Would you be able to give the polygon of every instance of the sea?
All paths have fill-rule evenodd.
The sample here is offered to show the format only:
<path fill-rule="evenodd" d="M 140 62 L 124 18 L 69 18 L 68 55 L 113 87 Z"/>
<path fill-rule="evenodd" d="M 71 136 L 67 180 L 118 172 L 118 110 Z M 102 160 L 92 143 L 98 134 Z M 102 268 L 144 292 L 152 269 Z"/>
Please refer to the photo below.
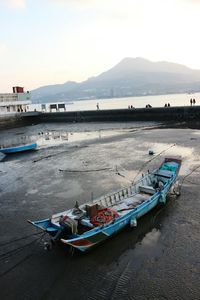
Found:
<path fill-rule="evenodd" d="M 77 111 L 92 110 L 96 110 L 98 105 L 100 109 L 104 110 L 115 109 L 125 109 L 132 105 L 135 108 L 143 108 L 149 104 L 153 107 L 163 107 L 168 103 L 172 106 L 186 106 L 190 105 L 190 98 L 195 99 L 196 105 L 200 105 L 200 93 L 194 93 L 192 94 L 185 93 L 181 94 L 174 94 L 147 96 L 130 97 L 122 98 L 97 99 L 88 100 L 84 100 L 66 101 L 54 102 L 46 103 L 46 110 L 48 113 L 50 104 L 61 103 L 65 103 L 66 111 Z M 42 111 L 42 104 L 30 104 L 29 111 L 37 110 L 38 111 Z M 62 111 L 62 109 L 59 110 Z"/>

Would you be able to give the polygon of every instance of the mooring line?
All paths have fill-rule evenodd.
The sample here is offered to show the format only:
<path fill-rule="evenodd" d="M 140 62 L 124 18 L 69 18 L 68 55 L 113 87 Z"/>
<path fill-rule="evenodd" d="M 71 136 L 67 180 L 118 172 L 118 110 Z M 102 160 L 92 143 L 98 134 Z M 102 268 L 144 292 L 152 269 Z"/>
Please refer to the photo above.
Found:
<path fill-rule="evenodd" d="M 1 254 L 0 255 L 0 260 L 5 259 L 12 255 L 13 254 L 15 254 L 22 250 L 28 246 L 39 240 L 41 237 L 40 237 L 36 239 L 35 239 L 32 241 L 22 246 L 18 247 L 14 249 Z"/>
<path fill-rule="evenodd" d="M 74 173 L 85 172 L 95 172 L 108 170 L 112 170 L 112 169 L 107 167 L 107 168 L 96 169 L 82 170 L 71 170 L 63 169 L 59 169 L 60 172 L 67 172 L 71 173 L 76 172 Z"/>
<path fill-rule="evenodd" d="M 14 269 L 26 260 L 30 258 L 33 254 L 34 248 L 31 253 L 27 255 L 21 260 L 13 266 L 1 274 L 0 273 L 0 278 L 2 277 Z M 46 231 L 41 237 L 31 242 L 30 244 L 35 242 L 39 242 L 43 237 L 46 233 Z M 26 246 L 28 245 L 27 243 Z"/>
<path fill-rule="evenodd" d="M 26 239 L 32 236 L 41 234 L 44 232 L 42 231 L 40 232 L 35 233 L 25 236 L 23 236 L 23 237 L 11 240 L 4 243 L 0 243 L 0 247 L 2 247 L 9 244 L 16 242 L 21 240 Z"/>
<path fill-rule="evenodd" d="M 142 171 L 146 165 L 147 165 L 152 161 L 168 150 L 173 147 L 177 145 L 176 144 L 172 144 L 172 145 L 168 147 L 169 148 L 163 150 L 155 156 L 143 164 L 142 166 L 137 173 L 133 179 L 132 183 L 134 183 L 134 182 L 137 177 Z"/>
<path fill-rule="evenodd" d="M 200 168 L 200 165 L 198 165 L 198 166 L 191 170 L 191 172 L 190 172 L 183 177 L 180 184 L 180 191 L 181 189 L 183 184 L 186 178 L 188 177 L 194 172 L 198 169 Z"/>

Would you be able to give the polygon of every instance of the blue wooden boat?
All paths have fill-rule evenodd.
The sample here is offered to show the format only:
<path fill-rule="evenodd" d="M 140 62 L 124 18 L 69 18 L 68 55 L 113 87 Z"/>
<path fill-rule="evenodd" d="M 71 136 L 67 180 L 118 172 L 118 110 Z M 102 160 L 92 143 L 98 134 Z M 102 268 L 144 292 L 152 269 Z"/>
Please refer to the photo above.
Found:
<path fill-rule="evenodd" d="M 37 143 L 28 143 L 30 144 L 18 145 L 19 146 L 4 147 L 0 148 L 0 152 L 6 154 L 11 154 L 21 152 L 27 151 L 34 150 L 37 148 Z"/>
<path fill-rule="evenodd" d="M 70 230 L 67 234 L 63 235 L 61 234 L 59 241 L 83 252 L 89 250 L 100 243 L 104 241 L 114 234 L 115 234 L 128 225 L 132 227 L 137 225 L 137 220 L 151 210 L 160 203 L 165 204 L 167 194 L 175 183 L 178 175 L 181 164 L 181 158 L 166 158 L 159 168 L 149 173 L 149 171 L 136 182 L 125 188 L 96 200 L 91 203 L 87 203 L 79 206 L 76 204 L 74 208 L 55 214 L 50 218 L 38 221 L 29 221 L 32 225 L 45 231 L 51 236 L 52 236 L 54 241 L 56 236 L 62 233 L 62 226 L 59 221 L 61 217 L 65 216 L 69 220 L 77 224 L 77 231 Z"/>

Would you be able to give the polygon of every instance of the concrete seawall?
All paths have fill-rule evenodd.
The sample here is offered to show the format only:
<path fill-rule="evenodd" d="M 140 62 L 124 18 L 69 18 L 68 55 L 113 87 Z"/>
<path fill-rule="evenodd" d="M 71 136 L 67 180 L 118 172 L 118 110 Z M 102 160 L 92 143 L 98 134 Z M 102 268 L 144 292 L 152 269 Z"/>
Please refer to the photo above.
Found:
<path fill-rule="evenodd" d="M 179 122 L 198 123 L 200 120 L 200 106 L 186 106 L 182 107 L 167 107 L 149 108 L 127 109 L 105 110 L 86 111 L 66 112 L 54 112 L 48 113 L 36 112 L 32 112 L 17 114 L 13 115 L 12 117 L 0 118 L 0 127 L 12 127 L 35 124 L 39 123 L 56 122 L 98 122 L 121 121 L 119 122 L 128 121 L 152 121 L 175 122 Z"/>
<path fill-rule="evenodd" d="M 200 120 L 200 106 L 194 106 L 192 107 L 189 106 L 185 107 L 178 107 L 156 108 L 149 108 L 127 109 L 105 110 L 88 111 L 66 112 L 43 113 L 38 116 L 41 122 L 97 122 L 120 121 L 185 121 Z"/>
<path fill-rule="evenodd" d="M 40 122 L 39 117 L 41 113 L 37 112 L 29 112 L 25 113 L 17 113 L 13 114 L 0 115 L 0 129 L 11 128 L 24 126 L 34 124 Z"/>

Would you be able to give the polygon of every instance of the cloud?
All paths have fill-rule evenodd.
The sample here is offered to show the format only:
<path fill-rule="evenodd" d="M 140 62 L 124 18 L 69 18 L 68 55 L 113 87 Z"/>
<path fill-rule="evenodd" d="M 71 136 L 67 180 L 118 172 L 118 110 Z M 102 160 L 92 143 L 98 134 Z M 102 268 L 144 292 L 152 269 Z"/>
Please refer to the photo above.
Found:
<path fill-rule="evenodd" d="M 83 5 L 89 3 L 94 4 L 94 3 L 99 1 L 97 0 L 51 0 L 51 1 L 59 3 L 68 4 L 72 3 L 75 4 Z"/>
<path fill-rule="evenodd" d="M 80 9 L 86 9 L 90 8 L 91 9 L 93 8 L 98 4 L 99 0 L 47 0 L 55 4 L 69 6 L 74 7 Z M 103 1 L 105 0 L 101 0 Z"/>
<path fill-rule="evenodd" d="M 180 7 L 185 4 L 189 6 L 193 6 L 194 7 L 200 4 L 200 0 L 177 0 L 178 4 L 179 2 Z"/>
<path fill-rule="evenodd" d="M 119 20 L 127 19 L 139 18 L 143 17 L 145 10 L 145 16 L 148 9 L 145 8 L 150 5 L 148 0 L 139 0 L 141 1 L 135 0 L 46 0 L 56 5 L 62 5 L 66 7 L 70 7 L 75 10 L 80 11 L 85 11 L 94 15 L 109 19 L 109 18 Z M 158 0 L 152 0 L 154 2 L 158 3 Z"/>
<path fill-rule="evenodd" d="M 26 4 L 26 0 L 4 0 L 4 3 L 8 6 L 12 8 L 18 8 L 22 9 L 25 8 Z"/>
<path fill-rule="evenodd" d="M 200 4 L 200 0 L 186 0 L 191 3 L 191 2 L 196 4 Z"/>

